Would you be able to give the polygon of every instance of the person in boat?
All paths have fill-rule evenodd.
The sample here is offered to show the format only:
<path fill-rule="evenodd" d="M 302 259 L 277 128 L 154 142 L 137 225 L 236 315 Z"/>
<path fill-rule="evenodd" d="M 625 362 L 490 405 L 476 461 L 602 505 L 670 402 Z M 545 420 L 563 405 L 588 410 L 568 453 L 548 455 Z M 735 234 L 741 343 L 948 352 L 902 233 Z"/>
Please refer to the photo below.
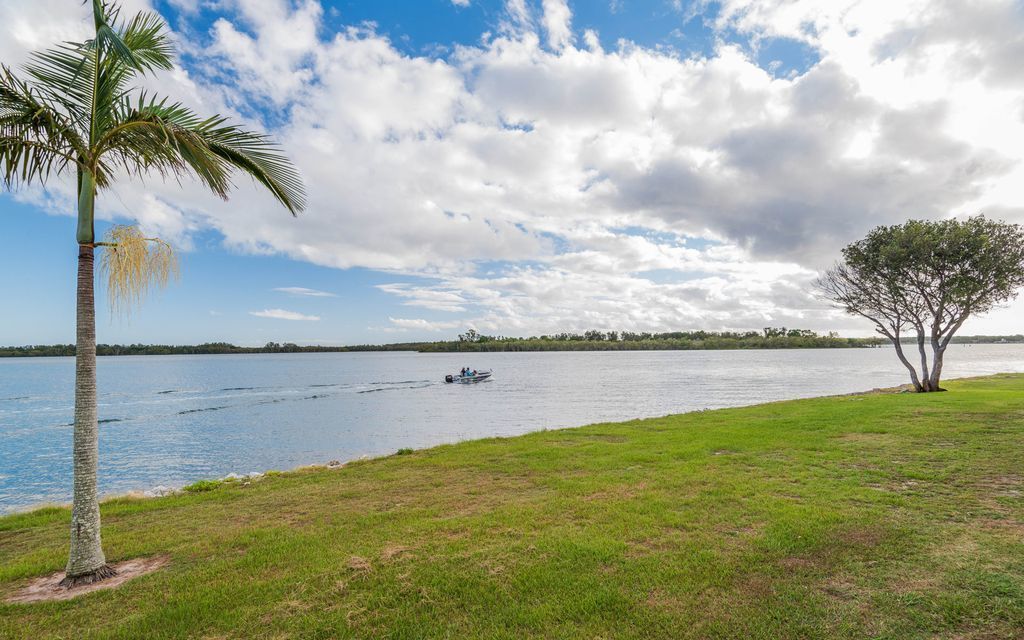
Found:
<path fill-rule="evenodd" d="M 460 377 L 465 376 L 466 372 L 466 368 L 464 366 L 460 371 Z"/>

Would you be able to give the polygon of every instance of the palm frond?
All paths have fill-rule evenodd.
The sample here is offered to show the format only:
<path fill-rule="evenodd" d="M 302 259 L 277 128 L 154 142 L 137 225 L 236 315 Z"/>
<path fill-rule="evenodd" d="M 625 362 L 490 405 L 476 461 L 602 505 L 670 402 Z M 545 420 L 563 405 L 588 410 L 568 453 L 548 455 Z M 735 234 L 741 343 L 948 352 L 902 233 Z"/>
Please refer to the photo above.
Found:
<path fill-rule="evenodd" d="M 164 176 L 180 177 L 191 173 L 220 197 L 226 197 L 230 188 L 229 169 L 213 155 L 197 132 L 205 122 L 181 104 L 168 104 L 166 99 L 148 98 L 141 93 L 136 105 L 124 99 L 115 111 L 117 122 L 97 143 L 95 151 L 100 160 L 101 171 L 108 174 L 112 165 L 122 165 L 127 172 L 141 175 L 154 170 Z"/>
<path fill-rule="evenodd" d="M 102 51 L 95 88 L 96 132 L 102 132 L 115 125 L 117 120 L 113 112 L 117 105 L 130 91 L 129 83 L 135 76 L 157 70 L 167 70 L 173 67 L 173 50 L 163 19 L 155 13 L 139 12 L 126 25 L 113 18 L 99 30 L 96 37 L 97 49 Z"/>
<path fill-rule="evenodd" d="M 93 78 L 95 70 L 95 55 L 81 44 L 68 42 L 54 48 L 31 54 L 29 63 L 25 65 L 25 70 L 35 92 L 50 103 L 58 106 L 74 121 L 81 124 L 87 131 L 92 108 L 93 86 Z"/>
<path fill-rule="evenodd" d="M 174 51 L 163 18 L 153 12 L 140 12 L 125 26 L 121 34 L 121 40 L 134 56 L 136 68 L 143 71 L 168 70 L 173 67 L 173 57 Z"/>
<path fill-rule="evenodd" d="M 280 147 L 266 136 L 244 130 L 236 126 L 224 124 L 220 119 L 218 125 L 201 134 L 206 143 L 214 153 L 270 190 L 274 197 L 294 215 L 306 208 L 306 196 L 304 186 L 298 173 Z"/>
<path fill-rule="evenodd" d="M 124 66 L 131 68 L 135 67 L 137 63 L 133 52 L 123 40 L 121 35 L 116 27 L 119 21 L 120 9 L 119 5 L 98 0 L 92 0 L 95 34 L 94 38 L 86 42 L 85 47 L 96 52 L 99 58 L 105 57 L 118 61 Z"/>
<path fill-rule="evenodd" d="M 96 36 L 82 43 L 68 42 L 47 50 L 33 53 L 25 70 L 37 91 L 50 102 L 58 106 L 74 120 L 96 136 L 115 124 L 116 120 L 112 110 L 131 90 L 131 82 L 138 74 L 171 68 L 173 51 L 164 20 L 153 12 L 140 12 L 125 24 L 120 23 L 118 6 L 96 1 L 94 5 Z"/>
<path fill-rule="evenodd" d="M 63 172 L 69 165 L 77 164 L 79 158 L 87 151 L 79 133 L 65 116 L 35 92 L 29 84 L 16 77 L 7 66 L 0 65 L 0 166 L 3 172 L 3 181 L 8 187 L 18 183 L 30 183 L 38 180 L 44 182 L 53 173 Z"/>
<path fill-rule="evenodd" d="M 226 198 L 231 188 L 231 174 L 236 170 L 246 173 L 269 190 L 293 215 L 305 207 L 304 187 L 296 171 L 277 145 L 261 134 L 249 132 L 227 122 L 223 117 L 202 118 L 179 103 L 168 104 L 168 100 L 148 99 L 143 94 L 136 106 L 129 107 L 126 100 L 119 111 L 120 120 L 99 143 L 97 153 L 135 173 L 152 170 L 174 176 L 193 175 L 220 197 Z"/>

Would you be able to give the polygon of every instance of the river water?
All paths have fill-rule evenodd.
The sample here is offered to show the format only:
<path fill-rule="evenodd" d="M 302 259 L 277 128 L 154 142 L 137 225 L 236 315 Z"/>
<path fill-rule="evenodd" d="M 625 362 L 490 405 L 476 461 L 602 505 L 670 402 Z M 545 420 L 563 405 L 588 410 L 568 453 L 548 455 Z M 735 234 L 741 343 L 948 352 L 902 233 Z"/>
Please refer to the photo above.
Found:
<path fill-rule="evenodd" d="M 417 448 L 478 437 L 515 435 L 535 430 L 856 391 L 903 384 L 907 375 L 890 348 L 873 349 L 439 354 L 383 353 L 107 357 L 99 359 L 100 489 L 105 494 L 187 484 L 199 479 L 391 453 L 402 447 Z M 0 359 L 0 513 L 44 502 L 70 501 L 72 414 L 74 362 L 71 358 Z M 1024 370 L 1024 345 L 952 345 L 946 356 L 945 378 Z M 475 385 L 444 385 L 444 373 L 457 372 L 463 366 L 494 370 L 493 380 Z"/>

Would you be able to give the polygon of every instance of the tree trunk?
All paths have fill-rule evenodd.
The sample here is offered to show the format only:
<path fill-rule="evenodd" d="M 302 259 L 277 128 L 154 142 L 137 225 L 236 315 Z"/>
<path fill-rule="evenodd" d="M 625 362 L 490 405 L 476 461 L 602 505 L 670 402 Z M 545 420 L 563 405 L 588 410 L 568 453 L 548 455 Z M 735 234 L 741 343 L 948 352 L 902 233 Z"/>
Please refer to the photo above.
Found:
<path fill-rule="evenodd" d="M 930 376 L 927 357 L 925 347 L 925 339 L 923 329 L 918 326 L 917 333 L 917 341 L 921 364 L 921 389 L 918 391 L 928 392 L 932 390 L 930 383 Z"/>
<path fill-rule="evenodd" d="M 940 384 L 940 380 L 943 362 L 945 347 L 937 346 L 933 348 L 933 359 L 931 376 L 929 382 L 931 391 L 942 391 Z"/>
<path fill-rule="evenodd" d="M 924 389 L 918 377 L 914 366 L 909 361 L 903 351 L 900 339 L 899 332 L 896 336 L 891 338 L 895 348 L 898 357 L 908 370 L 914 387 L 917 392 L 922 392 Z"/>
<path fill-rule="evenodd" d="M 96 357 L 94 291 L 94 247 L 90 244 L 79 244 L 77 287 L 77 331 L 73 458 L 74 478 L 70 554 L 62 587 L 94 582 L 114 575 L 114 571 L 107 565 L 101 544 L 100 517 L 97 487 L 98 433 L 96 391 Z"/>

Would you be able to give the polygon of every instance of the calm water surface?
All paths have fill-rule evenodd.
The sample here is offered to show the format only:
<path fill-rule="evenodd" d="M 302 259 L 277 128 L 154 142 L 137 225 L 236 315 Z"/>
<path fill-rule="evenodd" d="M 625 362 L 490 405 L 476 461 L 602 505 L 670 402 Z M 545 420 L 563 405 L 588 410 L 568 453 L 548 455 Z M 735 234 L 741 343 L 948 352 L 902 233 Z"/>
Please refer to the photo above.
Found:
<path fill-rule="evenodd" d="M 416 448 L 483 436 L 519 434 L 535 430 L 854 391 L 905 383 L 904 374 L 891 349 L 847 349 L 841 350 L 435 354 L 391 353 L 107 357 L 99 359 L 100 489 L 107 495 L 163 485 L 180 486 L 198 479 L 390 453 L 402 447 Z M 47 501 L 69 502 L 71 491 L 71 433 L 74 365 L 71 358 L 0 359 L 0 513 Z M 951 346 L 946 360 L 946 378 L 1024 370 L 1024 345 Z M 440 380 L 464 366 L 496 371 L 492 381 L 475 385 L 446 385 Z"/>

